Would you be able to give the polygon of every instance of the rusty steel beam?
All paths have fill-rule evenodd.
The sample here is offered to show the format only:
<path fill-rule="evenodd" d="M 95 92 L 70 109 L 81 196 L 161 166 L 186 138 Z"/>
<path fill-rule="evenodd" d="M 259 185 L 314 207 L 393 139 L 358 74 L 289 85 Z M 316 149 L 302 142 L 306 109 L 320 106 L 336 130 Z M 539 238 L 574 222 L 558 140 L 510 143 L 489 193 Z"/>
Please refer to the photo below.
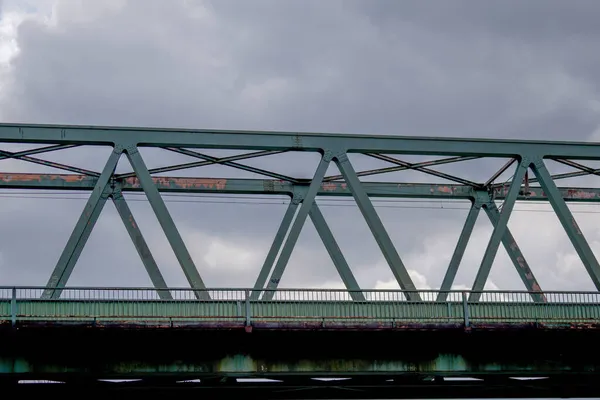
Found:
<path fill-rule="evenodd" d="M 153 182 L 161 192 L 190 193 L 266 194 L 293 195 L 295 188 L 304 186 L 271 179 L 249 179 L 166 177 L 152 177 Z M 395 198 L 435 198 L 471 200 L 475 198 L 477 190 L 465 185 L 445 184 L 375 182 L 363 182 L 362 184 L 369 196 Z M 4 173 L 0 173 L 0 189 L 26 189 L 49 190 L 91 191 L 99 178 L 82 175 L 66 174 Z M 572 187 L 557 188 L 566 202 L 600 202 L 600 188 Z M 323 182 L 318 193 L 319 196 L 353 196 L 345 182 Z M 549 201 L 541 187 L 529 187 L 529 193 L 520 193 L 518 201 Z M 142 188 L 137 178 L 128 178 L 120 181 L 123 191 L 141 192 Z M 491 193 L 495 199 L 501 200 L 505 198 L 509 184 L 492 188 Z"/>

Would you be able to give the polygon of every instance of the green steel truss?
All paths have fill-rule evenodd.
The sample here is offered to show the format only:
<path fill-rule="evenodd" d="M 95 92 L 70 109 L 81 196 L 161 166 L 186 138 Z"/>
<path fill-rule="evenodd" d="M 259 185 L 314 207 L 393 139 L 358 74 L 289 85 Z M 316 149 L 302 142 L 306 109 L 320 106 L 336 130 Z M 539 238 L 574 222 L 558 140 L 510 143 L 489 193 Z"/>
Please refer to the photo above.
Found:
<path fill-rule="evenodd" d="M 47 146 L 16 152 L 0 151 L 0 159 L 14 159 L 60 169 L 69 174 L 0 173 L 0 189 L 57 189 L 91 191 L 90 197 L 59 259 L 42 295 L 43 298 L 58 298 L 64 289 L 91 232 L 107 200 L 113 201 L 155 287 L 163 300 L 171 298 L 159 268 L 123 196 L 128 191 L 144 192 L 190 284 L 198 298 L 209 299 L 208 291 L 161 196 L 161 192 L 256 194 L 287 195 L 291 200 L 254 286 L 253 299 L 271 300 L 277 288 L 307 218 L 311 219 L 346 287 L 353 295 L 353 300 L 364 300 L 357 282 L 315 200 L 317 196 L 352 196 L 356 203 L 399 285 L 409 300 L 420 300 L 419 294 L 371 201 L 372 197 L 407 198 L 444 198 L 469 200 L 472 204 L 439 292 L 437 301 L 444 301 L 453 282 L 479 213 L 482 208 L 494 227 L 468 300 L 477 301 L 480 297 L 500 245 L 505 248 L 532 299 L 537 302 L 546 302 L 545 296 L 507 225 L 516 201 L 549 201 L 596 288 L 600 290 L 600 265 L 568 207 L 566 202 L 600 202 L 600 188 L 557 187 L 555 180 L 588 175 L 600 175 L 600 170 L 581 164 L 578 160 L 600 160 L 600 144 L 590 143 L 357 135 L 302 133 L 163 129 L 109 127 L 0 124 L 0 142 L 43 145 Z M 239 161 L 276 154 L 298 151 L 320 153 L 320 161 L 311 179 L 302 179 L 243 164 Z M 112 147 L 112 151 L 102 171 L 98 172 L 40 159 L 35 155 L 80 146 Z M 487 157 L 505 157 L 509 161 L 485 182 L 476 182 L 435 170 L 430 167 Z M 267 179 L 192 178 L 160 176 L 155 175 L 209 165 L 222 165 L 262 175 Z M 447 184 L 364 182 L 359 178 L 403 170 L 414 170 L 452 182 Z M 157 168 L 148 168 L 139 150 L 145 147 L 159 148 L 191 157 L 197 161 Z M 348 158 L 354 152 L 389 163 L 389 167 L 357 172 Z M 247 150 L 248 153 L 218 158 L 199 152 L 201 148 Z M 551 175 L 546 166 L 547 159 L 572 167 L 574 172 Z M 445 156 L 436 160 L 414 163 L 404 161 L 397 157 L 404 155 Z M 121 157 L 127 157 L 134 172 L 121 174 L 114 172 Z M 332 162 L 338 167 L 341 175 L 325 176 Z M 496 182 L 504 172 L 513 172 L 509 182 Z M 501 210 L 496 204 L 502 200 Z"/>

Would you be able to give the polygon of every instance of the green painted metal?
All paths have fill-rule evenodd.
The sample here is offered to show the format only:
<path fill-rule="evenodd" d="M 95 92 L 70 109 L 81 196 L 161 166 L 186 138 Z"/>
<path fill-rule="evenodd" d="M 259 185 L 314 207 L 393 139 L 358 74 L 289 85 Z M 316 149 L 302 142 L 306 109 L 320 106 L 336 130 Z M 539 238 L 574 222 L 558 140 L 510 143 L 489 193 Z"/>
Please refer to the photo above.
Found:
<path fill-rule="evenodd" d="M 361 183 L 356 174 L 346 154 L 343 153 L 336 156 L 335 160 L 338 167 L 349 187 L 357 204 L 357 205 L 363 216 L 394 275 L 398 283 L 401 288 L 408 291 L 407 294 L 412 300 L 419 300 L 419 294 L 415 292 L 416 288 L 407 270 L 399 256 L 386 230 Z"/>
<path fill-rule="evenodd" d="M 0 288 L 0 321 L 11 322 L 43 321 L 56 322 L 94 322 L 99 324 L 143 322 L 150 325 L 223 322 L 258 325 L 265 323 L 284 327 L 288 324 L 316 322 L 322 326 L 373 324 L 379 327 L 397 328 L 407 324 L 458 323 L 463 324 L 489 326 L 512 324 L 535 323 L 547 326 L 600 325 L 600 292 L 545 292 L 547 303 L 532 302 L 528 292 L 500 291 L 486 292 L 483 300 L 462 302 L 462 292 L 452 292 L 448 301 L 436 301 L 440 291 L 419 291 L 421 301 L 406 301 L 404 291 L 360 291 L 362 300 L 353 300 L 350 292 L 341 290 L 279 289 L 270 300 L 250 300 L 250 289 L 210 289 L 212 301 L 197 299 L 194 290 L 170 289 L 173 299 L 160 299 L 152 296 L 156 289 L 66 288 L 62 299 L 40 299 L 37 294 L 45 288 Z"/>
<path fill-rule="evenodd" d="M 251 297 L 254 301 L 260 297 L 261 291 L 264 287 L 279 252 L 296 213 L 300 200 L 300 199 L 296 197 L 291 200 L 277 231 L 271 246 L 259 273 Z"/>
<path fill-rule="evenodd" d="M 278 259 L 274 267 L 270 278 L 267 284 L 267 290 L 263 295 L 263 299 L 270 300 L 274 294 L 273 290 L 277 288 L 291 255 L 303 226 L 310 211 L 321 184 L 323 178 L 329 166 L 331 159 L 331 154 L 325 153 L 322 157 L 317 167 L 313 178 L 306 192 L 289 232 Z"/>
<path fill-rule="evenodd" d="M 518 165 L 513 177 L 512 182 L 502 208 L 502 212 L 499 218 L 490 238 L 472 288 L 471 300 L 477 300 L 480 296 L 488 277 L 500 244 L 506 232 L 509 218 L 521 188 L 521 184 L 531 163 L 531 159 L 523 159 Z"/>
<path fill-rule="evenodd" d="M 100 177 L 97 181 L 91 194 L 69 239 L 47 284 L 48 289 L 43 294 L 44 297 L 59 297 L 61 292 L 61 288 L 65 286 L 100 214 L 106 201 L 112 192 L 109 183 L 122 153 L 122 148 L 116 147 L 110 155 Z"/>
<path fill-rule="evenodd" d="M 182 192 L 265 193 L 282 194 L 298 199 L 305 196 L 272 272 L 271 268 L 280 246 L 277 235 L 256 284 L 262 291 L 267 275 L 272 273 L 266 289 L 276 289 L 287 264 L 306 218 L 310 213 L 316 196 L 353 196 L 394 275 L 400 285 L 410 296 L 418 296 L 413 283 L 368 197 L 398 197 L 466 199 L 477 202 L 483 194 L 506 201 L 500 215 L 491 202 L 484 208 L 495 226 L 473 285 L 472 300 L 477 299 L 485 284 L 500 244 L 504 245 L 530 293 L 540 292 L 537 282 L 507 227 L 507 222 L 516 200 L 546 200 L 550 202 L 596 286 L 600 290 L 600 266 L 567 207 L 565 201 L 600 202 L 600 189 L 576 188 L 557 188 L 552 180 L 574 174 L 549 175 L 542 159 L 552 159 L 580 170 L 579 174 L 599 174 L 599 170 L 562 158 L 600 160 L 600 143 L 590 143 L 414 137 L 281 132 L 194 130 L 145 128 L 48 125 L 0 124 L 0 142 L 49 143 L 48 147 L 17 152 L 0 151 L 0 159 L 11 158 L 64 169 L 81 175 L 0 174 L 0 188 L 43 188 L 85 190 L 95 189 L 50 279 L 45 295 L 59 296 L 68 278 L 109 192 L 108 185 L 121 188 L 112 192 L 119 200 L 121 191 L 144 191 L 192 287 L 205 288 L 204 284 L 185 245 L 174 224 L 160 195 L 161 191 Z M 115 175 L 113 170 L 101 173 L 39 159 L 31 155 L 74 147 L 79 145 L 110 146 L 116 149 L 124 149 L 134 168 L 134 173 Z M 478 183 L 430 169 L 432 166 L 482 157 L 504 157 L 521 160 L 511 184 L 491 184 L 512 162 L 508 163 L 485 183 Z M 313 180 L 304 180 L 238 163 L 240 160 L 290 151 L 318 152 L 325 155 Z M 171 171 L 211 164 L 219 164 L 275 178 L 266 180 L 160 177 L 151 177 L 152 173 Z M 412 169 L 464 185 L 394 183 L 361 183 L 358 177 L 393 171 Z M 138 152 L 138 147 L 157 147 L 204 160 L 149 170 Z M 321 224 L 318 229 L 338 269 L 346 274 L 345 282 L 353 289 L 355 282 L 327 226 Z M 129 230 L 130 236 L 139 242 L 138 250 L 156 286 L 164 286 L 164 282 L 140 232 Z M 359 153 L 392 163 L 394 167 L 356 172 L 348 159 L 348 153 Z M 451 285 L 468 239 L 461 235 L 442 286 Z M 258 150 L 254 153 L 218 158 L 191 150 L 201 148 Z M 448 155 L 446 159 L 415 163 L 400 160 L 387 154 Z M 522 177 L 531 165 L 537 177 L 528 181 L 525 194 L 521 189 Z M 341 175 L 324 177 L 329 160 L 334 160 L 340 169 Z M 462 234 L 469 234 L 473 229 L 468 218 Z M 529 183 L 538 181 L 541 187 L 530 187 Z M 120 211 L 130 215 L 124 204 Z M 539 293 L 532 296 L 543 302 Z"/>
<path fill-rule="evenodd" d="M 546 301 L 542 293 L 541 295 L 542 290 L 518 245 L 507 226 L 501 241 L 505 249 L 515 268 L 526 288 L 531 294 L 534 301 L 542 302 Z M 500 217 L 500 213 L 494 201 L 491 198 L 483 207 L 494 228 L 498 225 Z"/>
<path fill-rule="evenodd" d="M 417 170 L 423 167 L 442 165 L 477 159 L 482 157 L 466 157 L 458 156 L 416 163 L 402 163 L 393 167 L 380 168 L 357 172 L 357 176 L 361 177 L 400 171 L 407 170 Z M 343 179 L 343 175 L 326 176 L 323 181 L 326 182 L 339 180 Z"/>
<path fill-rule="evenodd" d="M 249 166 L 232 161 L 224 161 L 219 158 L 199 153 L 198 152 L 184 149 L 166 148 L 169 150 L 178 153 L 212 162 L 216 164 L 220 164 L 249 172 L 270 177 L 276 179 L 292 182 L 297 182 L 297 180 L 291 177 L 266 170 Z M 260 152 L 252 154 L 257 157 L 273 154 L 273 152 Z M 251 158 L 249 157 L 244 157 L 244 159 Z"/>
<path fill-rule="evenodd" d="M 547 195 L 550 203 L 563 227 L 584 265 L 596 288 L 600 291 L 600 265 L 571 212 L 562 197 L 550 175 L 542 159 L 535 159 L 532 164 L 533 171 Z"/>
<path fill-rule="evenodd" d="M 126 153 L 133 168 L 162 228 L 176 256 L 191 287 L 197 289 L 203 289 L 206 287 L 191 257 L 159 192 L 137 148 L 131 147 L 126 149 Z M 206 292 L 198 291 L 197 294 L 201 296 L 207 296 Z"/>
<path fill-rule="evenodd" d="M 252 179 L 165 177 L 153 177 L 153 182 L 161 192 L 218 193 L 245 194 L 271 194 L 292 196 L 297 187 L 305 191 L 304 184 L 298 185 L 278 180 L 264 179 Z M 485 198 L 490 193 L 485 190 L 477 190 L 464 185 L 390 182 L 362 182 L 362 186 L 370 197 L 401 198 L 429 198 L 473 200 L 482 192 Z M 98 179 L 82 175 L 66 174 L 2 173 L 0 173 L 0 189 L 34 189 L 88 191 L 93 189 Z M 565 202 L 600 202 L 600 188 L 570 187 L 559 187 L 558 189 Z M 318 192 L 318 196 L 346 197 L 353 196 L 346 182 L 327 182 L 322 184 Z M 530 187 L 528 196 L 522 193 L 516 198 L 520 201 L 549 201 L 542 187 Z M 137 177 L 119 180 L 122 185 L 122 190 L 126 192 L 139 192 L 143 190 Z M 505 200 L 509 185 L 503 184 L 492 189 L 492 196 L 498 200 Z"/>
<path fill-rule="evenodd" d="M 441 285 L 437 300 L 440 301 L 445 301 L 448 295 L 448 291 L 450 291 L 466 249 L 481 209 L 481 204 L 475 200 L 472 204 L 459 237 L 458 241 Z"/>
<path fill-rule="evenodd" d="M 448 174 L 439 171 L 424 167 L 420 166 L 415 166 L 415 164 L 410 163 L 388 156 L 377 154 L 366 154 L 372 157 L 378 159 L 390 162 L 399 166 L 405 167 L 408 169 L 412 169 L 430 175 L 440 178 L 466 185 L 474 187 L 483 187 L 475 182 L 471 181 Z"/>
<path fill-rule="evenodd" d="M 314 225 L 332 260 L 345 286 L 350 292 L 350 296 L 355 300 L 365 300 L 364 297 L 360 291 L 360 287 L 338 245 L 336 240 L 318 206 L 314 201 L 309 214 Z"/>
<path fill-rule="evenodd" d="M 119 184 L 116 184 L 111 196 L 117 211 L 120 216 L 135 247 L 155 288 L 164 288 L 168 287 L 164 279 L 137 223 L 123 195 Z M 171 293 L 167 290 L 158 290 L 159 297 L 163 299 L 172 299 Z"/>
<path fill-rule="evenodd" d="M 318 151 L 329 149 L 376 153 L 503 157 L 534 156 L 554 158 L 585 159 L 595 160 L 600 159 L 600 145 L 596 143 L 577 142 L 512 140 L 437 137 L 420 137 L 385 135 L 371 135 L 285 132 L 240 131 L 119 127 L 19 124 L 0 124 L 0 141 L 6 142 L 96 145 L 109 145 L 120 144 L 126 147 L 134 145 L 158 147 L 219 148 L 259 150 L 285 150 Z"/>

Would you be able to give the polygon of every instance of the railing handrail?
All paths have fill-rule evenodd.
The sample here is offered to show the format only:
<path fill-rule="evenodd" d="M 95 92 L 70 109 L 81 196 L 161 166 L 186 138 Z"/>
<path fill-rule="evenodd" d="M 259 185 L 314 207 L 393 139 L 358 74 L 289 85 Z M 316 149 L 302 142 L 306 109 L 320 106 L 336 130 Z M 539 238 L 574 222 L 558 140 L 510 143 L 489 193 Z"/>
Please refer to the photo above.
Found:
<path fill-rule="evenodd" d="M 397 293 L 402 294 L 419 293 L 423 293 L 490 294 L 523 294 L 527 295 L 536 294 L 563 294 L 600 295 L 600 291 L 570 291 L 564 290 L 538 291 L 516 290 L 484 290 L 476 291 L 468 289 L 461 290 L 457 289 L 450 290 L 428 289 L 407 290 L 399 289 L 363 289 L 357 290 L 326 288 L 292 288 L 260 289 L 237 287 L 219 287 L 200 289 L 196 288 L 178 287 L 116 287 L 76 286 L 57 287 L 37 286 L 16 286 L 0 286 L 0 290 L 46 290 L 73 291 L 77 290 L 98 291 L 166 291 L 189 292 L 238 292 L 242 293 L 249 292 L 275 292 L 288 293 L 292 292 L 313 293 Z"/>

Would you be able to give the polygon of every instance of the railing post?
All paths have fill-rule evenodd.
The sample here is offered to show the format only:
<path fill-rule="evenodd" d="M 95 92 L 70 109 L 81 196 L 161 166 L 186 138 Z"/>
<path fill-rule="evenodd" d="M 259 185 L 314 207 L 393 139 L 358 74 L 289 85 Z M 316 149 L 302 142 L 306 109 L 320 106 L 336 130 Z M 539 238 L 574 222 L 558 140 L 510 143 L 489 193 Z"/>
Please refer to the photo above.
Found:
<path fill-rule="evenodd" d="M 250 328 L 251 324 L 251 318 L 250 297 L 250 292 L 249 290 L 245 290 L 245 326 Z"/>
<path fill-rule="evenodd" d="M 16 327 L 17 304 L 17 292 L 16 287 L 12 287 L 11 304 L 11 319 L 12 327 Z"/>
<path fill-rule="evenodd" d="M 469 310 L 468 305 L 467 296 L 466 292 L 462 292 L 463 311 L 464 323 L 465 328 L 469 328 L 470 324 Z"/>

